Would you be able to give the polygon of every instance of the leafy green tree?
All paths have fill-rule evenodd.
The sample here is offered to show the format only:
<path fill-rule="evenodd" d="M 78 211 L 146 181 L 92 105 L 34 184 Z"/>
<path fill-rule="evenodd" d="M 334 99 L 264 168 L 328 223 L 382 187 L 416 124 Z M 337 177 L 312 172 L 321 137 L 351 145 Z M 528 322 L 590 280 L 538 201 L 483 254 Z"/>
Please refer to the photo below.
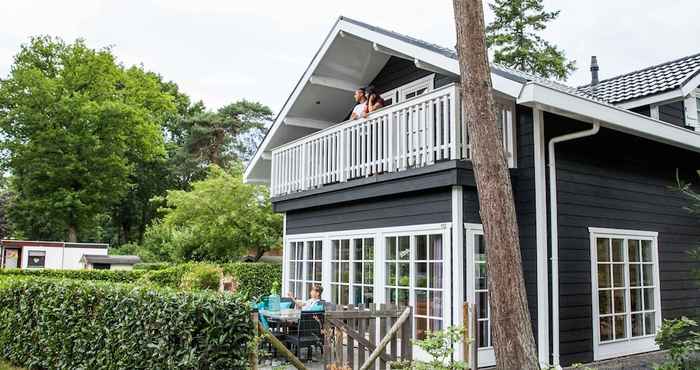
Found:
<path fill-rule="evenodd" d="M 224 168 L 233 161 L 240 160 L 246 161 L 251 157 L 256 145 L 265 133 L 266 125 L 272 119 L 272 113 L 269 108 L 259 103 L 242 100 L 225 106 L 214 112 L 204 112 L 194 116 L 184 123 L 189 130 L 184 145 L 190 155 L 204 163 L 217 165 Z"/>
<path fill-rule="evenodd" d="M 547 78 L 564 79 L 576 69 L 575 62 L 567 60 L 564 51 L 541 38 L 538 33 L 546 28 L 547 23 L 557 18 L 560 11 L 546 12 L 541 0 L 495 0 L 489 6 L 495 14 L 495 20 L 486 27 L 486 39 L 487 45 L 493 52 L 494 57 L 493 61 Z"/>
<path fill-rule="evenodd" d="M 168 191 L 163 209 L 164 216 L 163 220 L 152 225 L 146 232 L 144 248 L 150 255 L 157 255 L 174 260 L 217 261 L 235 261 L 250 250 L 257 250 L 258 257 L 279 243 L 282 229 L 281 215 L 273 213 L 266 187 L 242 183 L 243 166 L 236 162 L 227 171 L 215 166 L 210 166 L 208 177 L 204 180 L 193 183 L 191 191 Z"/>
<path fill-rule="evenodd" d="M 123 198 L 132 185 L 130 178 L 134 171 L 134 159 L 153 160 L 165 156 L 161 124 L 176 110 L 172 95 L 163 92 L 159 81 L 152 75 L 137 67 L 126 68 L 117 63 L 109 48 L 96 50 L 89 48 L 82 39 L 69 44 L 56 37 L 33 37 L 15 57 L 9 76 L 0 83 L 0 128 L 16 194 L 14 205 L 10 211 L 14 224 L 30 238 L 66 239 L 74 241 L 86 234 L 83 230 L 89 229 L 102 222 L 112 206 Z"/>

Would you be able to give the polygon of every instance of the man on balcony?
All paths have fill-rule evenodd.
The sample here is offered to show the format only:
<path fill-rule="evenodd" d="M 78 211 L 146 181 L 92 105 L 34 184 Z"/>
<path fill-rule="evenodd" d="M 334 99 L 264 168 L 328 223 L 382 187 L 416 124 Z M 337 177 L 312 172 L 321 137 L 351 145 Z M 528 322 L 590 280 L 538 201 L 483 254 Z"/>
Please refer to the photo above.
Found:
<path fill-rule="evenodd" d="M 352 112 L 350 118 L 353 120 L 361 118 L 366 117 L 367 99 L 365 93 L 365 88 L 358 88 L 355 92 L 354 98 L 357 103 Z"/>

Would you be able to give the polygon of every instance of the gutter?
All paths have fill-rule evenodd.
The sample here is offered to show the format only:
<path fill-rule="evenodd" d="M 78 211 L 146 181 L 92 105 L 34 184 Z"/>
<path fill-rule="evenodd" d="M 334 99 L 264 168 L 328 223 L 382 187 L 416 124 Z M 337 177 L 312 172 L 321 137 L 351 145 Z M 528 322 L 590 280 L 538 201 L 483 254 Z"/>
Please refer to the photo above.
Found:
<path fill-rule="evenodd" d="M 556 181 L 555 144 L 581 138 L 595 135 L 599 132 L 600 126 L 600 122 L 594 121 L 591 129 L 567 134 L 550 139 L 548 145 L 550 193 L 550 209 L 551 255 L 552 287 L 552 355 L 553 365 L 556 369 L 560 369 L 560 362 L 559 317 L 559 278 L 558 243 L 558 206 Z"/>

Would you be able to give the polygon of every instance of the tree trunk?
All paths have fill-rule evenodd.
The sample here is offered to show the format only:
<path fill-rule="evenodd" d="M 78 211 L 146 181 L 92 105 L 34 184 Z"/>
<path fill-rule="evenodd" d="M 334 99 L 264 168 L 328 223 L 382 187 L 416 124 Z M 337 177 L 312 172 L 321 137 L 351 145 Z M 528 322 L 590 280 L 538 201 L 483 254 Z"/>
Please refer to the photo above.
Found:
<path fill-rule="evenodd" d="M 460 66 L 463 108 L 470 141 L 473 165 L 480 205 L 480 212 L 487 248 L 488 285 L 490 295 L 491 329 L 497 369 L 539 369 L 536 347 L 529 315 L 520 253 L 518 229 L 511 183 L 502 143 L 502 129 L 497 125 L 487 53 L 485 45 L 483 8 L 481 0 L 453 0 L 457 37 L 457 48 Z"/>
<path fill-rule="evenodd" d="M 72 242 L 74 243 L 78 241 L 77 238 L 77 225 L 73 224 L 69 224 L 71 225 L 68 225 L 68 242 Z"/>

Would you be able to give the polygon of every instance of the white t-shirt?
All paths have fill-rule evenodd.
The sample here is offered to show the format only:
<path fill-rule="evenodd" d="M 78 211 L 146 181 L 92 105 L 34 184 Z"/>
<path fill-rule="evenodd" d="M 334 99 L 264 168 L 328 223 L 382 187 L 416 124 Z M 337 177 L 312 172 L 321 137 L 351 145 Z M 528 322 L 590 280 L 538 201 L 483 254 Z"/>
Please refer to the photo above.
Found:
<path fill-rule="evenodd" d="M 364 102 L 362 103 L 358 103 L 354 108 L 352 112 L 355 115 L 356 119 L 362 118 L 368 103 Z"/>
<path fill-rule="evenodd" d="M 315 298 L 311 298 L 307 301 L 306 301 L 302 308 L 302 310 L 307 310 L 312 308 L 312 307 L 320 302 L 320 300 Z"/>

